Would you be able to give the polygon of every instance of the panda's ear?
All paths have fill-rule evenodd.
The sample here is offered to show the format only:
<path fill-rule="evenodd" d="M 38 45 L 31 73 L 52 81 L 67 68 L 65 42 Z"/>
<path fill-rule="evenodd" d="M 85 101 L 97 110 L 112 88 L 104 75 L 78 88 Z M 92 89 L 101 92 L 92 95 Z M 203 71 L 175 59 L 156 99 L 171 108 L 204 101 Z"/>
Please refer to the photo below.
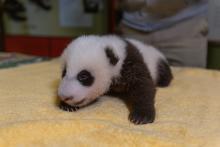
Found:
<path fill-rule="evenodd" d="M 117 56 L 115 55 L 113 51 L 110 47 L 106 47 L 105 49 L 105 53 L 107 57 L 109 60 L 110 64 L 115 65 L 117 64 L 119 60 Z"/>

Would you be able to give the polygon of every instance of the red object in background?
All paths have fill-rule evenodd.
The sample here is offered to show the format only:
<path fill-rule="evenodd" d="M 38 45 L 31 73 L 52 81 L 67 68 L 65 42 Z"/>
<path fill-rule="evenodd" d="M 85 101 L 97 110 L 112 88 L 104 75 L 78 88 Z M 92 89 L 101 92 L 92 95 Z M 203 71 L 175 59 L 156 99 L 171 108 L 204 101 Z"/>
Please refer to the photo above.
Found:
<path fill-rule="evenodd" d="M 63 50 L 72 39 L 73 38 L 51 37 L 39 37 L 21 36 L 6 36 L 5 39 L 5 51 L 12 52 L 18 52 L 26 54 L 41 56 L 50 57 L 55 57 L 60 56 Z"/>
<path fill-rule="evenodd" d="M 66 47 L 72 40 L 74 38 L 54 38 L 50 40 L 50 57 L 55 57 L 60 56 L 62 52 Z"/>
<path fill-rule="evenodd" d="M 22 36 L 6 36 L 5 39 L 5 51 L 12 52 L 17 52 L 34 55 L 43 56 L 48 56 L 49 54 L 49 39 L 40 37 L 36 37 Z"/>
<path fill-rule="evenodd" d="M 108 12 L 108 18 L 109 16 L 108 22 L 109 20 L 108 25 L 109 25 L 108 28 L 110 30 L 107 30 L 111 33 L 114 33 L 115 31 L 115 2 L 116 4 L 115 0 L 111 0 L 109 1 L 108 2 L 109 7 Z"/>

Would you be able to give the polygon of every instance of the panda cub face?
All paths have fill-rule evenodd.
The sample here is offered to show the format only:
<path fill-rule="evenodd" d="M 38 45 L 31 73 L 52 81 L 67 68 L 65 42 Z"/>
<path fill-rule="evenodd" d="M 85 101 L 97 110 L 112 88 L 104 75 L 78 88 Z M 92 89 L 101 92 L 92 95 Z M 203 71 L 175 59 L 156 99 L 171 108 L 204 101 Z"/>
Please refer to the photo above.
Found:
<path fill-rule="evenodd" d="M 81 37 L 75 40 L 71 43 L 68 46 L 64 51 L 62 55 L 63 64 L 63 68 L 62 79 L 60 83 L 58 91 L 58 95 L 63 102 L 69 105 L 81 107 L 86 105 L 97 99 L 100 96 L 107 92 L 111 84 L 112 76 L 113 78 L 120 65 L 118 56 L 114 53 L 113 49 L 104 42 L 100 42 L 100 37 L 94 36 L 88 37 Z"/>
<path fill-rule="evenodd" d="M 71 76 L 67 75 L 67 67 L 64 67 L 62 74 L 62 81 L 59 88 L 59 95 L 61 99 L 61 100 L 70 105 L 75 106 L 81 106 L 85 105 L 91 101 L 94 100 L 95 96 L 93 99 L 92 94 L 97 93 L 97 91 L 93 91 L 93 84 L 97 82 L 94 81 L 96 80 L 91 71 L 84 69 L 80 71 L 74 75 Z"/>

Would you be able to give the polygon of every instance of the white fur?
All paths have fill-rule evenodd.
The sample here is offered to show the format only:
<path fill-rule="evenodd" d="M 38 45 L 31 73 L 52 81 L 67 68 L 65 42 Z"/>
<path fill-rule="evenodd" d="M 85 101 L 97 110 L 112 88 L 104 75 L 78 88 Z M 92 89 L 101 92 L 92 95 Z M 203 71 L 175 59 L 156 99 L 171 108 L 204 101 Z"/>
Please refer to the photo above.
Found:
<path fill-rule="evenodd" d="M 63 64 L 67 67 L 67 71 L 66 75 L 61 82 L 58 92 L 59 96 L 64 99 L 66 97 L 74 97 L 74 99 L 66 102 L 70 105 L 74 105 L 74 103 L 84 100 L 84 101 L 80 106 L 86 105 L 87 104 L 106 92 L 110 86 L 113 77 L 120 77 L 120 73 L 124 60 L 126 56 L 126 43 L 122 40 L 116 36 L 112 35 L 104 36 L 91 36 L 83 36 L 76 39 L 71 43 L 68 46 L 62 54 Z M 160 59 L 165 59 L 163 55 L 153 47 L 145 45 L 142 43 L 133 39 L 126 39 L 130 42 L 139 50 L 143 57 L 145 63 L 149 69 L 151 77 L 155 82 L 157 78 L 157 61 Z M 82 85 L 77 81 L 76 77 L 79 72 L 85 69 L 90 71 L 95 78 L 93 85 L 88 87 Z M 114 66 L 110 64 L 105 54 L 105 48 L 108 47 L 112 49 L 115 55 L 119 58 L 119 62 Z"/>

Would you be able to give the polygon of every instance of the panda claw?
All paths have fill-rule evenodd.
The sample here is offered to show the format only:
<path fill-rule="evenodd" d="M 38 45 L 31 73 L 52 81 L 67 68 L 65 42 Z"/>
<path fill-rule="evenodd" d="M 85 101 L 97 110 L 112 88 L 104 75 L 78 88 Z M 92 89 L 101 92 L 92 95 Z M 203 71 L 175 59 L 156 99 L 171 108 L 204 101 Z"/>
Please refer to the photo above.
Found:
<path fill-rule="evenodd" d="M 80 108 L 76 106 L 71 106 L 63 102 L 62 101 L 59 105 L 59 108 L 65 111 L 71 112 L 76 111 Z"/>
<path fill-rule="evenodd" d="M 154 113 L 143 113 L 143 112 L 141 113 L 137 111 L 133 111 L 135 112 L 130 113 L 129 118 L 129 120 L 133 123 L 137 125 L 151 123 L 154 121 L 154 117 L 155 117 Z"/>
<path fill-rule="evenodd" d="M 73 111 L 77 111 L 79 108 L 80 107 L 74 106 L 75 107 L 72 106 L 71 110 Z"/>

